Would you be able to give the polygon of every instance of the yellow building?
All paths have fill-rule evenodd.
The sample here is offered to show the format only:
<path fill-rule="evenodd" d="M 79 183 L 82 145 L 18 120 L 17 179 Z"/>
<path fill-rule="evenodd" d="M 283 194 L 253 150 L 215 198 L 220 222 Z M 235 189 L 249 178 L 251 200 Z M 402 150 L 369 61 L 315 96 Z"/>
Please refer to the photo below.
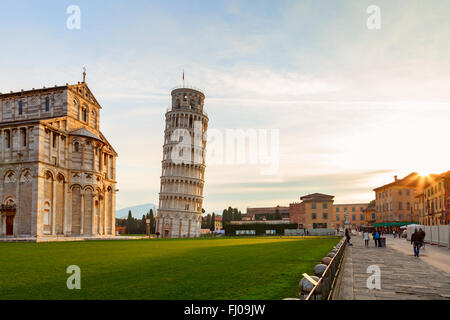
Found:
<path fill-rule="evenodd" d="M 222 222 L 222 216 L 216 216 L 215 219 L 215 224 L 214 222 L 215 228 L 215 230 L 222 230 L 223 227 Z"/>
<path fill-rule="evenodd" d="M 396 175 L 393 182 L 374 189 L 376 200 L 376 222 L 380 224 L 399 223 L 420 222 L 420 195 L 423 191 L 426 185 L 432 181 L 436 175 L 431 175 L 427 177 L 423 177 L 414 172 L 399 180 Z"/>
<path fill-rule="evenodd" d="M 365 220 L 365 226 L 371 226 L 376 223 L 376 210 L 374 206 L 370 206 L 369 208 L 368 206 L 364 212 Z"/>
<path fill-rule="evenodd" d="M 300 228 L 313 229 L 321 228 L 340 229 L 344 227 L 345 213 L 348 213 L 349 221 L 353 228 L 357 228 L 368 225 L 367 224 L 364 213 L 369 203 L 343 204 L 334 205 L 334 196 L 317 193 L 304 196 L 300 198 L 301 202 L 290 204 L 290 217 L 291 223 L 298 223 Z"/>
<path fill-rule="evenodd" d="M 317 193 L 307 195 L 300 198 L 304 204 L 304 216 L 305 228 L 309 229 L 326 228 L 335 228 L 334 224 L 333 209 L 334 196 L 323 194 Z"/>
<path fill-rule="evenodd" d="M 446 204 L 447 194 L 446 194 L 448 183 L 450 176 L 450 171 L 441 175 L 430 175 L 431 179 L 428 180 L 423 191 L 422 204 L 423 210 L 423 214 L 421 223 L 425 225 L 439 225 L 447 223 L 446 210 Z"/>
<path fill-rule="evenodd" d="M 335 229 L 339 228 L 343 228 L 344 219 L 345 213 L 348 213 L 349 222 L 353 228 L 363 227 L 368 225 L 365 218 L 365 211 L 368 207 L 368 203 L 359 203 L 355 204 L 333 204 L 333 211 L 334 227 Z"/>

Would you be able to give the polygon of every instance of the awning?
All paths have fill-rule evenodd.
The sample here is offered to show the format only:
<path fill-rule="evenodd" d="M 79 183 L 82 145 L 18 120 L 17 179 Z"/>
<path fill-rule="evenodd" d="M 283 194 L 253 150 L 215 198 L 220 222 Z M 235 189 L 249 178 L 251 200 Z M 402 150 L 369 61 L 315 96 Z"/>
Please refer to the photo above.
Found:
<path fill-rule="evenodd" d="M 410 222 L 388 222 L 386 223 L 376 223 L 371 226 L 376 227 L 386 227 L 397 226 L 401 226 L 413 224 L 417 224 L 418 223 Z"/>

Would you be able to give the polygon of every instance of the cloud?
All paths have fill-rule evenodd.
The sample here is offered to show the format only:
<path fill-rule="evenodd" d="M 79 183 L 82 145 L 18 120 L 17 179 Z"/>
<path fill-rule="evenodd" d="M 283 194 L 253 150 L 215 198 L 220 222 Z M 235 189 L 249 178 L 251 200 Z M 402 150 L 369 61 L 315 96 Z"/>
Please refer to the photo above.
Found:
<path fill-rule="evenodd" d="M 280 129 L 280 173 L 270 177 L 260 176 L 260 166 L 208 166 L 204 206 L 217 209 L 235 203 L 243 207 L 294 201 L 303 192 L 332 192 L 343 201 L 365 201 L 371 199 L 373 187 L 391 179 L 393 171 L 400 176 L 414 170 L 435 172 L 446 168 L 450 152 L 442 147 L 450 114 L 450 67 L 448 38 L 450 6 L 444 1 L 409 1 L 408 5 L 380 0 L 383 27 L 379 32 L 366 29 L 367 7 L 372 1 L 343 1 L 338 4 L 332 1 L 262 1 L 256 8 L 252 2 L 238 1 L 201 4 L 135 2 L 127 4 L 114 3 L 107 8 L 94 2 L 82 2 L 84 22 L 80 33 L 64 30 L 65 11 L 56 6 L 34 7 L 40 14 L 19 10 L 22 19 L 0 19 L 0 27 L 13 36 L 7 50 L 0 52 L 0 91 L 16 90 L 80 81 L 83 64 L 88 66 L 88 84 L 102 105 L 101 129 L 119 153 L 117 172 L 120 191 L 117 201 L 118 208 L 148 202 L 158 203 L 165 110 L 171 103 L 170 90 L 181 82 L 182 69 L 186 72 L 186 84 L 204 88 L 211 129 Z M 55 19 L 38 19 L 43 13 Z M 430 149 L 440 156 L 428 156 Z"/>

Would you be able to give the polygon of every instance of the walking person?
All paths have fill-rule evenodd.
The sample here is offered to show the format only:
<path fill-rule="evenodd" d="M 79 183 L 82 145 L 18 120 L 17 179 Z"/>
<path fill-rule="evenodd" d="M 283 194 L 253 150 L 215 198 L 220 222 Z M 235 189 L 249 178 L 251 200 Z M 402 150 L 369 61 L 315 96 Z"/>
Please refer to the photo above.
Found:
<path fill-rule="evenodd" d="M 419 257 L 421 244 L 421 238 L 419 233 L 416 228 L 416 231 L 412 234 L 411 239 L 411 243 L 413 246 L 414 251 L 414 255 L 415 257 Z"/>
<path fill-rule="evenodd" d="M 363 235 L 363 237 L 365 244 L 366 249 L 368 246 L 369 248 L 369 232 L 368 234 L 367 230 L 364 230 Z"/>
<path fill-rule="evenodd" d="M 421 244 L 421 248 L 422 246 L 424 250 L 425 248 L 425 243 L 424 241 L 426 234 L 422 229 L 423 228 L 419 228 L 419 233 L 418 231 L 419 235 Z"/>
<path fill-rule="evenodd" d="M 351 237 L 348 229 L 345 229 L 345 236 L 349 245 L 352 245 L 350 241 L 351 239 Z"/>
<path fill-rule="evenodd" d="M 374 236 L 375 246 L 375 247 L 379 247 L 381 246 L 380 241 L 380 237 L 381 237 L 379 232 L 377 231 L 376 231 Z"/>

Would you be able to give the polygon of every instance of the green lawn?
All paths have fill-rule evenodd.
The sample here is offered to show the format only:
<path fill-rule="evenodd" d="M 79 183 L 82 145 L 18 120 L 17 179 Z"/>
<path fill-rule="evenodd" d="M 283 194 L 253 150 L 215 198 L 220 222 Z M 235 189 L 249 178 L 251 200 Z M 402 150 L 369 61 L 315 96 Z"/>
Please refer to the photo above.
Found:
<path fill-rule="evenodd" d="M 340 239 L 333 237 L 318 238 L 230 238 L 187 240 L 167 239 L 75 242 L 43 243 L 0 243 L 0 299 L 195 299 L 282 299 L 288 297 L 296 297 L 298 293 L 298 283 L 303 272 L 312 273 L 313 268 L 331 249 Z M 66 268 L 70 265 L 78 265 L 81 269 L 81 290 L 68 290 L 66 286 L 67 275 Z"/>

